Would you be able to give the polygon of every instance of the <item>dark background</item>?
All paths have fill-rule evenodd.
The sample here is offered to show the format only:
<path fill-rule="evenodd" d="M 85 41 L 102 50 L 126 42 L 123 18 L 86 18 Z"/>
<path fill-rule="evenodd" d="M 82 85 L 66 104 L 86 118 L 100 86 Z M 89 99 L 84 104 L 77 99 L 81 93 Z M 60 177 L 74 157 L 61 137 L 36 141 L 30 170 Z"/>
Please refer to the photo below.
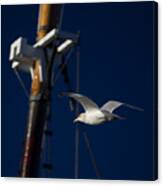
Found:
<path fill-rule="evenodd" d="M 94 100 L 97 104 L 101 105 L 110 99 L 123 101 L 144 108 L 145 112 L 139 112 L 128 109 L 120 109 L 116 112 L 122 116 L 126 116 L 128 120 L 120 121 L 115 121 L 102 125 L 92 127 L 80 124 L 80 157 L 79 178 L 96 178 L 82 135 L 82 131 L 86 131 L 90 139 L 91 143 L 101 175 L 102 179 L 129 179 L 150 180 L 155 179 L 155 174 L 154 167 L 157 162 L 154 151 L 155 128 L 157 124 L 154 118 L 154 90 L 154 56 L 153 52 L 154 40 L 154 2 L 140 2 L 138 3 L 109 3 L 87 4 L 67 4 L 65 5 L 62 29 L 74 33 L 80 30 L 81 34 L 80 82 L 80 92 Z M 33 44 L 35 41 L 38 10 L 38 5 L 18 5 L 14 6 L 2 6 L 2 176 L 18 176 L 18 171 L 20 166 L 28 107 L 28 101 L 23 92 L 8 62 L 10 45 L 17 37 L 22 36 L 28 39 L 29 43 Z M 60 99 L 57 95 L 66 89 L 61 77 L 53 91 L 52 116 L 50 126 L 53 130 L 54 134 L 51 140 L 52 158 L 54 169 L 49 175 L 41 169 L 40 176 L 47 176 L 61 178 L 74 178 L 74 152 L 75 126 L 72 122 L 75 114 L 70 112 L 66 98 Z M 73 86 L 75 90 L 75 79 L 76 75 L 75 68 L 76 58 L 73 56 L 70 68 L 70 75 Z M 28 89 L 30 88 L 30 75 L 21 73 Z"/>

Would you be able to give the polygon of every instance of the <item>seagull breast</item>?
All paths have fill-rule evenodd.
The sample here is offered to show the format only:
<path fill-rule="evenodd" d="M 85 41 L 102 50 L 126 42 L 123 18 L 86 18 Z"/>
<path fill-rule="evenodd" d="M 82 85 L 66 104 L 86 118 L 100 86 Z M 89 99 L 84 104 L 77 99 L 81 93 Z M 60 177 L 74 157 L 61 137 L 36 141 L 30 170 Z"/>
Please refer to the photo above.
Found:
<path fill-rule="evenodd" d="M 85 115 L 85 121 L 84 122 L 88 124 L 94 125 L 99 124 L 105 121 L 106 119 L 104 114 L 99 110 L 91 110 L 93 111 L 86 112 Z"/>

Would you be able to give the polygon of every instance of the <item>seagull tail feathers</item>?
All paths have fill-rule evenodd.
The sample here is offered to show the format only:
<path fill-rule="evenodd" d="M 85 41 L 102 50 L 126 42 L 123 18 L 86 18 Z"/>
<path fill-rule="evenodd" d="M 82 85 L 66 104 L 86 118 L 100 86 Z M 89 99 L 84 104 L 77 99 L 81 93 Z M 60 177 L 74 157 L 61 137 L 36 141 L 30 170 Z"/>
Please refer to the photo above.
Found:
<path fill-rule="evenodd" d="M 122 120 L 126 120 L 126 118 L 118 115 L 116 114 L 111 113 L 112 116 L 116 119 Z"/>

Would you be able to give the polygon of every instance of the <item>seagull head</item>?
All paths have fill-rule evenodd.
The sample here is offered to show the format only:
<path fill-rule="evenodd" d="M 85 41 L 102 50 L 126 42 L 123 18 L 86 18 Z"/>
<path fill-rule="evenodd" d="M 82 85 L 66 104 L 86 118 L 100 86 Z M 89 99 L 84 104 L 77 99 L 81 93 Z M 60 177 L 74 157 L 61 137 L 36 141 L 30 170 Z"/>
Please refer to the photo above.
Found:
<path fill-rule="evenodd" d="M 76 118 L 75 119 L 73 122 L 75 123 L 80 122 L 84 122 L 85 120 L 85 114 L 84 113 L 80 113 L 82 114 L 78 114 L 80 115 Z"/>

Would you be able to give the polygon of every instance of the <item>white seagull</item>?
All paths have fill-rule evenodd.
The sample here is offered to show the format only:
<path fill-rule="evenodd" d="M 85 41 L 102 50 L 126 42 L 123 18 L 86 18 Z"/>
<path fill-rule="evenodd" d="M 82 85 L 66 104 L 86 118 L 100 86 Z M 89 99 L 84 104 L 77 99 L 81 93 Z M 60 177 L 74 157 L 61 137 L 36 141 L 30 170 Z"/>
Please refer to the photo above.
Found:
<path fill-rule="evenodd" d="M 127 104 L 122 102 L 111 100 L 105 103 L 101 108 L 94 102 L 87 97 L 80 94 L 68 92 L 69 93 L 62 93 L 59 95 L 63 96 L 67 96 L 74 99 L 76 101 L 80 103 L 83 107 L 85 111 L 84 113 L 80 113 L 78 117 L 74 120 L 75 124 L 77 122 L 81 122 L 85 124 L 94 125 L 102 124 L 103 123 L 107 121 L 111 121 L 117 119 L 121 120 L 122 119 L 126 119 L 114 113 L 113 112 L 113 111 L 122 106 L 126 106 L 126 107 L 140 111 L 142 111 L 144 110 L 138 107 Z"/>

